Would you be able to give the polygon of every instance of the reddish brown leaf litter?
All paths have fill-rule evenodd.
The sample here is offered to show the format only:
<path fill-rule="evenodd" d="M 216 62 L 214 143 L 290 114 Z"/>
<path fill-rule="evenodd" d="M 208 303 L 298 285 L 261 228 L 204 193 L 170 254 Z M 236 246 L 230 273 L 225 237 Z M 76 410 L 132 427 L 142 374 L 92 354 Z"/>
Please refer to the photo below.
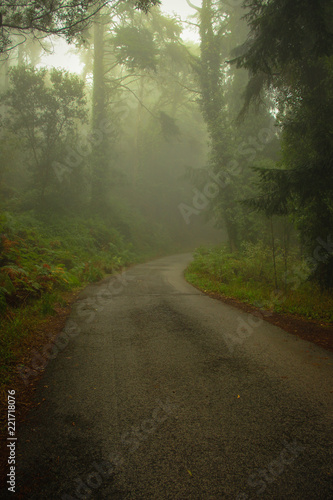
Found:
<path fill-rule="evenodd" d="M 308 320 L 298 316 L 272 312 L 268 315 L 263 315 L 264 320 L 279 327 L 289 333 L 297 336 L 301 338 L 333 352 L 333 324 L 327 324 L 317 321 Z M 263 314 L 263 310 L 259 308 L 242 302 L 233 298 L 229 298 L 213 292 L 204 292 L 208 295 L 227 304 L 251 314 L 259 313 Z"/>

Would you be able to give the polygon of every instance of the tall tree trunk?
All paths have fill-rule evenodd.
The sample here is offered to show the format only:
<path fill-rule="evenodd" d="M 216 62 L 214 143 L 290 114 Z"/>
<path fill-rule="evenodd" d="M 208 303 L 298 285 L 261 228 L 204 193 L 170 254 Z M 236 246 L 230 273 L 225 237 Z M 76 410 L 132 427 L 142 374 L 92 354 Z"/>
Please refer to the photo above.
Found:
<path fill-rule="evenodd" d="M 203 0 L 200 11 L 200 20 L 201 56 L 198 70 L 202 96 L 201 101 L 201 105 L 211 141 L 211 167 L 217 175 L 226 170 L 228 162 L 232 159 L 226 154 L 227 124 L 224 116 L 225 110 L 225 102 L 223 86 L 223 55 L 221 52 L 221 31 L 215 28 L 216 16 L 212 0 Z M 224 220 L 224 225 L 226 229 L 231 251 L 237 250 L 238 244 L 238 229 L 236 219 L 233 215 L 233 201 L 235 198 L 233 184 L 228 184 L 223 187 L 218 195 L 213 202 L 218 204 L 218 208 L 219 218 Z"/>
<path fill-rule="evenodd" d="M 17 48 L 17 59 L 18 65 L 23 65 L 24 63 L 24 51 L 23 44 L 19 44 Z"/>
<path fill-rule="evenodd" d="M 290 230 L 288 224 L 288 222 L 286 218 L 284 218 L 283 225 L 283 232 L 284 252 L 284 287 L 285 293 L 287 290 L 287 286 L 288 266 L 289 249 L 290 243 Z"/>
<path fill-rule="evenodd" d="M 103 209 L 107 200 L 110 169 L 108 154 L 107 140 L 103 131 L 103 123 L 105 123 L 107 117 L 106 106 L 104 70 L 104 35 L 105 27 L 103 23 L 103 18 L 101 12 L 95 16 L 94 27 L 94 53 L 93 76 L 92 116 L 92 140 L 93 144 L 92 153 L 92 183 L 91 202 L 93 209 L 98 210 Z"/>
<path fill-rule="evenodd" d="M 274 269 L 274 277 L 275 287 L 277 291 L 278 289 L 277 271 L 276 264 L 276 254 L 275 239 L 273 221 L 271 216 L 270 221 L 271 234 L 272 244 L 272 253 Z"/>
<path fill-rule="evenodd" d="M 142 136 L 141 131 L 142 133 L 142 114 L 143 108 L 142 104 L 144 97 L 144 77 L 141 77 L 140 80 L 139 99 L 137 109 L 136 123 L 135 136 L 135 156 L 133 166 L 133 170 L 132 183 L 134 188 L 137 184 L 141 163 L 141 156 L 140 139 Z"/>
<path fill-rule="evenodd" d="M 1 83 L 2 91 L 7 91 L 9 87 L 9 59 L 5 59 L 2 63 L 0 68 L 2 77 L 1 79 Z"/>

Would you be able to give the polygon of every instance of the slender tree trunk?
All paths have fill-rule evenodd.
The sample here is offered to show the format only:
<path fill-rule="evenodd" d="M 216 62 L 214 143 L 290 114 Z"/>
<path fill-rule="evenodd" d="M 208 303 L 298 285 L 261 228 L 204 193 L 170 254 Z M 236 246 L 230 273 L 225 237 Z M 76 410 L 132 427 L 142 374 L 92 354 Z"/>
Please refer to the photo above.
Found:
<path fill-rule="evenodd" d="M 105 99 L 104 69 L 104 27 L 100 13 L 98 13 L 95 18 L 94 27 L 94 51 L 93 74 L 93 96 L 92 119 L 93 128 L 98 128 L 100 119 L 104 117 Z"/>
<path fill-rule="evenodd" d="M 23 65 L 24 63 L 24 53 L 23 44 L 19 44 L 18 46 L 17 59 L 18 65 Z"/>
<path fill-rule="evenodd" d="M 133 167 L 132 183 L 134 188 L 137 185 L 138 177 L 141 165 L 141 152 L 140 141 L 142 133 L 142 111 L 143 109 L 142 104 L 144 96 L 144 92 L 145 88 L 144 83 L 144 77 L 141 77 L 140 81 L 139 98 L 137 109 L 136 121 L 135 138 L 135 155 Z"/>
<path fill-rule="evenodd" d="M 200 12 L 200 30 L 201 46 L 200 44 L 201 56 L 198 72 L 202 96 L 201 99 L 201 105 L 211 141 L 211 152 L 212 154 L 211 167 L 217 175 L 226 169 L 228 163 L 232 158 L 228 156 L 226 144 L 227 138 L 227 124 L 224 118 L 225 110 L 225 99 L 223 85 L 223 72 L 222 68 L 224 56 L 221 51 L 221 31 L 216 29 L 216 12 L 212 0 L 203 0 Z M 224 221 L 229 241 L 230 249 L 232 252 L 238 250 L 238 229 L 233 207 L 235 197 L 233 184 L 224 185 L 214 203 L 218 203 L 217 217 Z"/>
<path fill-rule="evenodd" d="M 102 125 L 106 117 L 105 79 L 104 78 L 104 34 L 105 28 L 101 13 L 98 13 L 95 17 L 93 36 L 94 34 L 94 53 L 93 76 L 92 118 L 92 139 L 93 143 L 91 163 L 92 163 L 92 187 L 91 202 L 93 209 L 98 210 L 103 209 L 107 200 L 109 168 L 109 161 L 107 151 L 106 137 L 102 130 Z"/>
<path fill-rule="evenodd" d="M 272 251 L 274 270 L 274 275 L 275 287 L 277 291 L 278 289 L 277 270 L 276 265 L 276 253 L 275 240 L 273 223 L 272 216 L 270 219 L 271 236 L 272 240 Z"/>
<path fill-rule="evenodd" d="M 9 86 L 9 61 L 10 60 L 6 59 L 2 62 L 1 67 L 1 73 L 3 76 L 2 82 L 3 86 L 2 89 L 4 92 L 8 90 Z"/>
<path fill-rule="evenodd" d="M 290 240 L 290 234 L 287 221 L 288 220 L 284 219 L 284 288 L 285 292 L 287 289 L 287 285 L 288 265 L 289 248 Z"/>
<path fill-rule="evenodd" d="M 232 218 L 232 208 L 231 206 L 233 202 L 232 198 L 232 194 L 228 188 L 230 186 L 226 186 L 222 195 L 224 197 L 223 210 L 223 216 L 229 244 L 230 250 L 233 253 L 239 249 L 238 234 L 237 226 Z"/>

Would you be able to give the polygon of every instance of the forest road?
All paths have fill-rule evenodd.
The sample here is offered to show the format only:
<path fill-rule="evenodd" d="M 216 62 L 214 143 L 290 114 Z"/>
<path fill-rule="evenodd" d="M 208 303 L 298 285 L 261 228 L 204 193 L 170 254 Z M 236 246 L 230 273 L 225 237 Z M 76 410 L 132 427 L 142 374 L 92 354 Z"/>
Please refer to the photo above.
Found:
<path fill-rule="evenodd" d="M 205 295 L 185 282 L 182 273 L 192 257 L 187 254 L 163 258 L 131 268 L 126 272 L 90 286 L 82 292 L 56 348 L 37 390 L 36 398 L 41 404 L 30 412 L 18 435 L 17 447 L 16 494 L 8 498 L 37 499 L 219 499 L 332 499 L 332 382 L 333 354 L 285 332 L 270 324 Z"/>

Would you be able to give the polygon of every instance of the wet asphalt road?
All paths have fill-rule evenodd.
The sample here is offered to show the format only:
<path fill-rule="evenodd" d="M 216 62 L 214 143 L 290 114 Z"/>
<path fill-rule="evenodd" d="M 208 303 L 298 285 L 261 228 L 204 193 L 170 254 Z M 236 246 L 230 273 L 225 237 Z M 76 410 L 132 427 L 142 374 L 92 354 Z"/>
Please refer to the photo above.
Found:
<path fill-rule="evenodd" d="M 333 354 L 284 332 L 278 328 L 202 294 L 184 281 L 183 271 L 192 256 L 181 255 L 161 259 L 134 267 L 119 277 L 112 277 L 97 285 L 90 286 L 81 294 L 56 348 L 48 351 L 53 356 L 39 385 L 36 398 L 41 404 L 30 413 L 18 436 L 17 493 L 8 498 L 39 499 L 253 499 L 333 499 L 332 478 L 332 392 Z"/>

